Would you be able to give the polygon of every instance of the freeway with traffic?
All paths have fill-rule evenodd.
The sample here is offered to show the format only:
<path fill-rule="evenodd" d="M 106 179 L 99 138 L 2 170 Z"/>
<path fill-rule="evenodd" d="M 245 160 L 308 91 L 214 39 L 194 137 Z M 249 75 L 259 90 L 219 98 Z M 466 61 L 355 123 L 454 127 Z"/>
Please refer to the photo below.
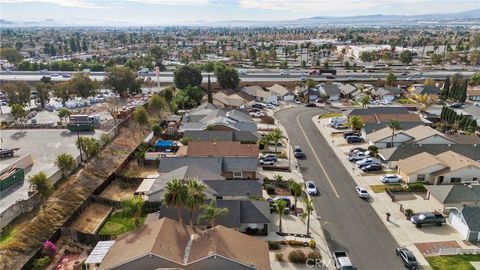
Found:
<path fill-rule="evenodd" d="M 313 122 L 312 117 L 327 111 L 317 108 L 294 107 L 278 111 L 274 115 L 286 129 L 291 144 L 300 146 L 307 158 L 299 161 L 299 165 L 305 179 L 314 181 L 318 188 L 320 196 L 312 196 L 316 212 L 320 219 L 324 233 L 331 251 L 338 250 L 346 250 L 350 256 L 355 267 L 360 270 L 380 270 L 387 269 L 391 270 L 404 269 L 402 263 L 395 255 L 395 249 L 398 245 L 393 237 L 384 225 L 368 201 L 360 199 L 354 189 L 356 185 L 353 179 L 338 159 L 327 141 L 323 137 Z"/>
<path fill-rule="evenodd" d="M 292 70 L 287 73 L 283 73 L 279 70 L 259 70 L 257 71 L 250 71 L 246 74 L 240 75 L 241 81 L 299 81 L 303 77 L 304 79 L 311 78 L 317 81 L 373 81 L 381 79 L 385 79 L 388 73 L 384 72 L 366 73 L 342 71 L 337 72 L 334 79 L 328 79 L 326 75 L 307 75 L 309 70 Z M 39 71 L 0 71 L 0 80 L 36 81 L 40 80 L 43 76 L 51 76 L 53 81 L 59 81 L 68 80 L 70 77 L 62 77 L 63 74 L 71 74 L 76 72 L 62 71 L 52 71 L 47 73 L 43 73 Z M 421 73 L 417 72 L 403 73 L 405 72 L 398 72 L 394 73 L 398 80 L 415 81 L 421 81 L 426 78 L 439 79 L 443 79 L 447 76 L 451 76 L 456 73 L 460 73 L 464 76 L 470 76 L 475 73 L 472 71 L 460 71 L 442 70 L 440 71 L 430 71 Z M 159 78 L 159 82 L 173 82 L 173 72 L 161 72 Z M 104 79 L 106 72 L 90 72 L 91 77 L 100 81 Z M 154 73 L 140 74 L 140 76 L 156 78 Z M 215 76 L 210 73 L 213 82 L 217 81 Z M 204 73 L 204 82 L 206 82 L 208 73 Z"/>

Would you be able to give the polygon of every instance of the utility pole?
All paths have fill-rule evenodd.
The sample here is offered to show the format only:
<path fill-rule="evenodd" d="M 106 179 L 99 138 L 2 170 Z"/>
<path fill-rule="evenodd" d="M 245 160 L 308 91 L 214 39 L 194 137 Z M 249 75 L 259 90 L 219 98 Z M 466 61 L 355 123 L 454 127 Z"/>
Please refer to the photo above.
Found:
<path fill-rule="evenodd" d="M 156 77 L 157 79 L 158 93 L 160 93 L 160 82 L 159 80 L 160 70 L 159 66 L 156 66 L 155 71 Z"/>

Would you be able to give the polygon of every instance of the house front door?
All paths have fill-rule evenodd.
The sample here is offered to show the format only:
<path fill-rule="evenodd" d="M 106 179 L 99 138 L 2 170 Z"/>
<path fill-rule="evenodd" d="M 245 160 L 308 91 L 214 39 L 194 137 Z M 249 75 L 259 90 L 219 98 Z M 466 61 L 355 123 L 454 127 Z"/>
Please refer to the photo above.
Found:
<path fill-rule="evenodd" d="M 444 178 L 444 176 L 439 176 L 437 182 L 437 184 L 440 184 L 438 185 L 443 184 Z"/>

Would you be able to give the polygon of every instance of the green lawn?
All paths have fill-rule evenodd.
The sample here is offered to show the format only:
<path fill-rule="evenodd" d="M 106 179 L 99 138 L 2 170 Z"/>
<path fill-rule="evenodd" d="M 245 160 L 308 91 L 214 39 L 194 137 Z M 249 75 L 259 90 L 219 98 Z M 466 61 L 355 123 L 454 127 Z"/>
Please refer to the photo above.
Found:
<path fill-rule="evenodd" d="M 480 255 L 454 255 L 450 256 L 441 256 L 425 257 L 434 270 L 475 270 L 475 268 L 468 262 L 473 261 L 480 261 Z"/>
<path fill-rule="evenodd" d="M 328 112 L 330 113 L 326 113 L 319 116 L 319 119 L 325 118 L 340 117 L 344 114 L 340 113 L 336 113 Z"/>
<path fill-rule="evenodd" d="M 0 234 L 0 245 L 8 243 L 8 242 L 15 234 L 17 230 L 16 226 L 9 226 L 7 229 L 3 230 Z"/>
<path fill-rule="evenodd" d="M 124 217 L 118 214 L 112 214 L 103 225 L 98 234 L 101 235 L 110 235 L 117 236 L 121 234 L 132 230 L 135 229 L 135 224 L 133 219 L 131 218 Z M 142 217 L 141 223 L 143 224 L 145 217 L 146 216 Z"/>
<path fill-rule="evenodd" d="M 370 185 L 370 188 L 376 193 L 380 193 L 385 192 L 385 190 L 387 187 L 400 186 L 400 184 L 390 184 L 386 185 L 382 184 L 377 184 L 379 185 Z"/>

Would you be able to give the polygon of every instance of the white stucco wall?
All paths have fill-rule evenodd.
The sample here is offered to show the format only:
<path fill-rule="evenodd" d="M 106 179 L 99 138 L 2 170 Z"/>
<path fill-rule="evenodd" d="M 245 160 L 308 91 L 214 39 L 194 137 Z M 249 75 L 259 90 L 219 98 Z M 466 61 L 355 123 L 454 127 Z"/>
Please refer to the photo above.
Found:
<path fill-rule="evenodd" d="M 477 181 L 480 181 L 480 169 L 472 166 L 470 167 L 466 167 L 462 169 L 455 171 L 450 172 L 444 175 L 444 179 L 443 182 L 444 184 L 449 183 L 451 182 L 451 178 L 454 177 L 454 178 L 459 177 L 461 178 L 461 182 L 469 181 L 473 181 L 473 178 L 476 178 Z"/>

